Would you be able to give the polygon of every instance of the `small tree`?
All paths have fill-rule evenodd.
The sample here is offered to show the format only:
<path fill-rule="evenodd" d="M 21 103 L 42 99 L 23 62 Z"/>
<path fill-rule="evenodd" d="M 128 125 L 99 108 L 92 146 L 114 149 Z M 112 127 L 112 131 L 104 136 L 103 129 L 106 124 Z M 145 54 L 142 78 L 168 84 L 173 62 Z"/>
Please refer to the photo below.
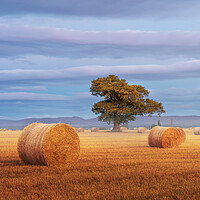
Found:
<path fill-rule="evenodd" d="M 130 85 L 123 79 L 119 80 L 118 76 L 113 75 L 109 75 L 109 76 L 97 79 L 92 81 L 92 84 L 90 88 L 90 92 L 92 92 L 92 95 L 105 98 L 101 101 L 93 105 L 92 111 L 96 114 L 101 114 L 97 117 L 101 121 L 107 122 L 109 125 L 112 121 L 114 124 L 113 131 L 120 131 L 120 124 L 125 124 L 129 122 L 127 121 L 135 120 L 136 116 L 140 116 L 147 115 L 151 116 L 154 113 L 158 113 L 159 117 L 161 113 L 165 112 L 163 109 L 162 103 L 154 101 L 154 100 L 147 98 L 150 92 L 143 87 L 144 86 L 138 85 Z"/>
<path fill-rule="evenodd" d="M 150 127 L 150 129 L 151 129 L 157 126 L 156 124 L 152 124 Z"/>

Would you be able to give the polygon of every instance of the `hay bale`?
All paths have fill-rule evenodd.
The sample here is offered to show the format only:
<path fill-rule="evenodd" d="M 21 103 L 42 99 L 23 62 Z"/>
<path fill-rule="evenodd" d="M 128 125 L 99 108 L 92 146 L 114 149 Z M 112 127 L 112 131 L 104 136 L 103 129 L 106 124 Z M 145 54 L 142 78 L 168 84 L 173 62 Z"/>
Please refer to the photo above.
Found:
<path fill-rule="evenodd" d="M 144 127 L 140 127 L 137 129 L 138 133 L 145 133 L 149 130 L 148 129 Z"/>
<path fill-rule="evenodd" d="M 86 130 L 83 128 L 78 128 L 78 132 L 84 132 Z"/>
<path fill-rule="evenodd" d="M 98 132 L 99 130 L 100 129 L 96 127 L 92 127 L 94 128 L 91 128 L 91 132 Z"/>
<path fill-rule="evenodd" d="M 60 124 L 50 124 L 34 123 L 26 127 L 25 127 L 20 136 L 18 142 L 18 151 L 20 159 L 26 164 L 40 165 L 57 166 L 63 166 L 68 167 L 73 166 L 78 159 L 80 151 L 80 143 L 79 138 L 77 134 L 72 127 L 66 124 L 58 123 Z"/>
<path fill-rule="evenodd" d="M 151 130 L 149 136 L 148 135 L 148 140 L 149 146 L 154 147 L 167 148 L 171 148 L 176 147 L 185 141 L 185 133 L 181 128 L 169 127 L 163 127 L 157 126 L 152 129 Z"/>
<path fill-rule="evenodd" d="M 200 127 L 195 127 L 194 130 L 194 135 L 200 135 Z"/>
<path fill-rule="evenodd" d="M 72 128 L 77 132 L 78 132 L 78 128 L 74 127 Z"/>
<path fill-rule="evenodd" d="M 181 143 L 184 143 L 186 139 L 186 135 L 185 132 L 182 128 L 178 127 L 175 128 L 179 131 L 179 133 L 181 136 L 180 140 L 181 138 Z"/>
<path fill-rule="evenodd" d="M 129 129 L 126 127 L 121 127 L 120 129 L 121 131 L 125 131 Z"/>

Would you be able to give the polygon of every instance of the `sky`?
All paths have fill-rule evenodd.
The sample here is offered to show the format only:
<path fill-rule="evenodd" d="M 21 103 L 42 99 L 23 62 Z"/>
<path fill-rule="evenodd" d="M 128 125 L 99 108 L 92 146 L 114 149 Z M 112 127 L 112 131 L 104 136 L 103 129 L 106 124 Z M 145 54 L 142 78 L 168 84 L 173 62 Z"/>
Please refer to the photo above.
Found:
<path fill-rule="evenodd" d="M 78 116 L 87 119 L 97 117 L 91 110 L 93 104 L 101 100 L 91 95 L 89 88 L 92 80 L 112 74 L 117 75 L 121 79 L 126 79 L 130 85 L 141 85 L 150 91 L 150 98 L 162 103 L 167 115 L 185 116 L 190 115 L 200 115 L 200 11 L 200 0 L 168 0 L 162 1 L 156 0 L 41 0 L 28 1 L 24 0 L 2 0 L 0 8 L 0 119 L 19 119 L 35 117 L 69 117 Z"/>

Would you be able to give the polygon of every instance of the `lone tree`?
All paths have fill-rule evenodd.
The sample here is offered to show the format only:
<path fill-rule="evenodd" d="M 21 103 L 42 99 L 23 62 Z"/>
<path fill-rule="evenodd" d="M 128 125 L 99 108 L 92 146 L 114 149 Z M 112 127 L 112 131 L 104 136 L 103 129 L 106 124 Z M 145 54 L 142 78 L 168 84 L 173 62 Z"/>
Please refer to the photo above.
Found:
<path fill-rule="evenodd" d="M 109 76 L 97 79 L 92 81 L 92 84 L 89 91 L 93 93 L 91 94 L 98 97 L 102 97 L 105 99 L 93 105 L 92 111 L 96 114 L 101 114 L 98 117 L 99 121 L 103 121 L 109 124 L 114 122 L 114 126 L 112 131 L 120 131 L 120 124 L 125 124 L 129 121 L 134 121 L 137 116 L 149 115 L 150 116 L 154 113 L 158 113 L 158 115 L 165 112 L 161 102 L 157 102 L 151 99 L 147 98 L 150 92 L 143 87 L 144 86 L 138 85 L 128 85 L 125 79 L 119 79 L 118 76 L 113 75 L 109 75 Z"/>

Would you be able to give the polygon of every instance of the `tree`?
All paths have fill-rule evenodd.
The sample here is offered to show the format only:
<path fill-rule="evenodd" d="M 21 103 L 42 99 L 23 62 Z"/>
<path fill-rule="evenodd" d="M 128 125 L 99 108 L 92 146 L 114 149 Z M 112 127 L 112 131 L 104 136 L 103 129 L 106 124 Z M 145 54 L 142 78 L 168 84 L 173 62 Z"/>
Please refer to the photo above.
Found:
<path fill-rule="evenodd" d="M 141 116 L 146 115 L 152 116 L 151 115 L 157 112 L 160 117 L 160 114 L 165 112 L 163 108 L 162 103 L 154 101 L 154 100 L 147 98 L 150 92 L 143 87 L 144 86 L 138 85 L 128 85 L 125 79 L 119 79 L 118 76 L 113 75 L 109 75 L 109 76 L 97 79 L 92 81 L 92 84 L 89 91 L 93 93 L 91 94 L 98 97 L 102 97 L 105 99 L 93 105 L 92 111 L 96 114 L 101 114 L 97 117 L 101 121 L 107 122 L 109 124 L 114 123 L 113 131 L 120 131 L 120 124 L 125 124 L 132 120 L 133 122 L 137 116 Z"/>
<path fill-rule="evenodd" d="M 156 124 L 152 124 L 150 127 L 150 129 L 151 129 L 157 126 Z"/>

